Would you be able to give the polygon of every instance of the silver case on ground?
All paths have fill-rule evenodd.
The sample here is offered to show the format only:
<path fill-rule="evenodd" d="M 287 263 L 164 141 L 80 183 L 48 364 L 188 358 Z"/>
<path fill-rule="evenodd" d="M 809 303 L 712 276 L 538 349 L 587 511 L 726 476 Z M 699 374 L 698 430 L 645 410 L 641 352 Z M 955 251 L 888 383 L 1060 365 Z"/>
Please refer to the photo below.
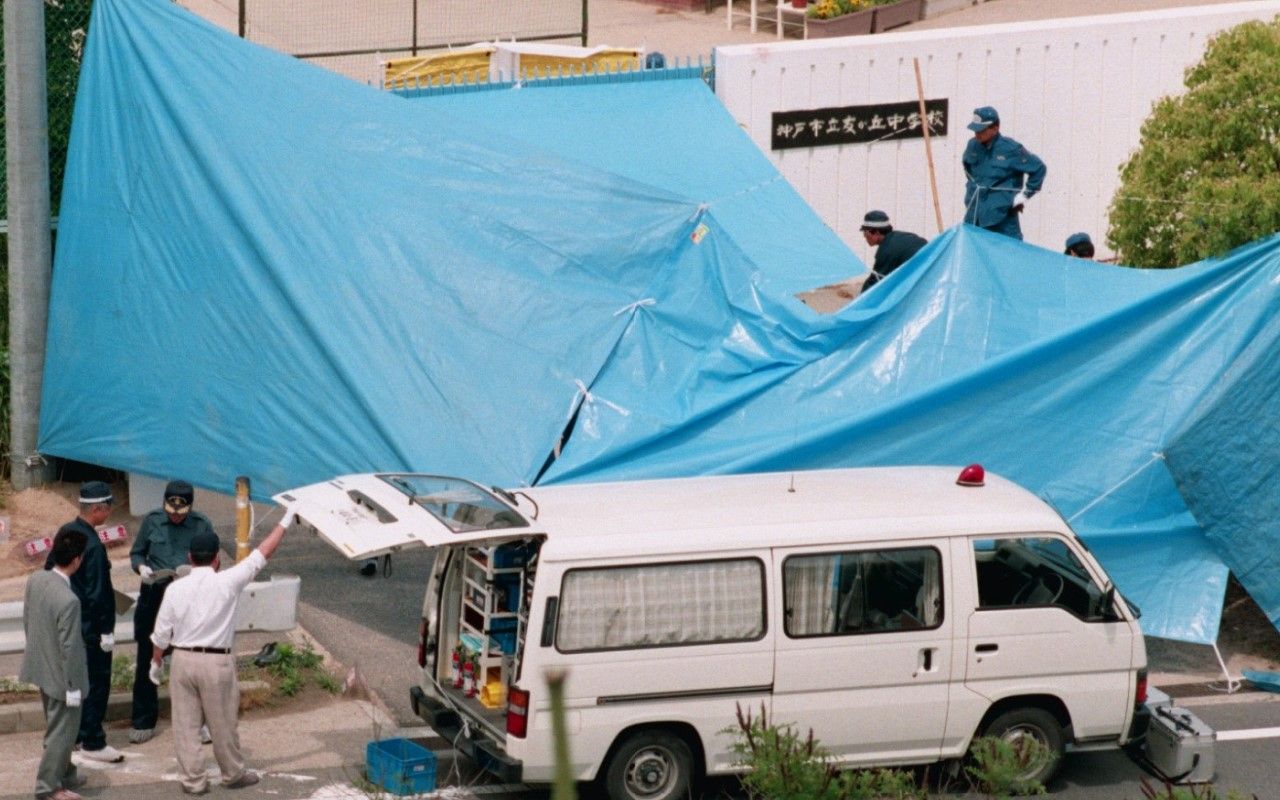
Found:
<path fill-rule="evenodd" d="M 1177 778 L 1176 783 L 1208 783 L 1214 779 L 1216 735 L 1214 730 L 1189 710 L 1171 705 L 1162 704 L 1151 707 L 1152 716 L 1146 739 L 1146 753 L 1149 760 L 1169 778 Z"/>

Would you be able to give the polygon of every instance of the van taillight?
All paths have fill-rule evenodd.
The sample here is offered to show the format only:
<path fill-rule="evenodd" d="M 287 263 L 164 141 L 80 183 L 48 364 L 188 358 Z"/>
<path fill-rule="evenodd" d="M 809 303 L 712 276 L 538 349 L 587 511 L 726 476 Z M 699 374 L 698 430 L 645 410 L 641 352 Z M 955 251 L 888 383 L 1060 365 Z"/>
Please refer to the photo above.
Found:
<path fill-rule="evenodd" d="M 419 631 L 419 638 L 417 660 L 419 667 L 425 667 L 427 651 L 426 643 L 427 633 L 427 622 L 425 618 L 420 622 Z"/>
<path fill-rule="evenodd" d="M 1135 701 L 1135 707 L 1141 706 L 1145 704 L 1147 700 L 1148 690 L 1148 672 L 1145 668 L 1138 671 L 1136 682 Z"/>
<path fill-rule="evenodd" d="M 509 688 L 506 724 L 506 733 L 519 738 L 525 738 L 527 734 L 529 703 L 530 696 L 528 692 L 513 686 Z"/>

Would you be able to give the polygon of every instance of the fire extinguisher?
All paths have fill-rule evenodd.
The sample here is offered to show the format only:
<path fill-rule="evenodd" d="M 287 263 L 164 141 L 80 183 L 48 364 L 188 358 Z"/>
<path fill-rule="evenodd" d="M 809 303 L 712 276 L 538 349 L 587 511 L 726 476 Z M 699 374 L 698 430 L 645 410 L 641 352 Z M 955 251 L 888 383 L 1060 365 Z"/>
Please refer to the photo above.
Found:
<path fill-rule="evenodd" d="M 454 649 L 452 653 L 451 670 L 451 683 L 454 688 L 461 688 L 463 684 L 463 679 L 461 665 L 461 661 L 460 646 Z"/>
<path fill-rule="evenodd" d="M 463 666 L 463 680 L 464 696 L 473 698 L 476 694 L 476 682 L 475 673 L 476 667 L 474 661 L 468 660 Z"/>

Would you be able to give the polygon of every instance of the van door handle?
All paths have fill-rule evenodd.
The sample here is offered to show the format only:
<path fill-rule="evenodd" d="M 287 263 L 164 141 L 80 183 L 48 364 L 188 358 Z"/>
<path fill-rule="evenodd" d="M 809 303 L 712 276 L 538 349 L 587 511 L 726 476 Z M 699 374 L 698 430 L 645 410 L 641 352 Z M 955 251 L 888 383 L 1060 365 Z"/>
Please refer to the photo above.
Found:
<path fill-rule="evenodd" d="M 934 648 L 922 648 L 919 653 L 919 659 L 918 666 L 912 677 L 918 677 L 921 672 L 929 673 L 933 671 L 933 664 L 932 664 Z"/>
<path fill-rule="evenodd" d="M 998 644 L 994 643 L 983 643 L 985 644 L 980 644 L 975 647 L 975 652 L 980 653 L 995 653 L 998 649 Z"/>

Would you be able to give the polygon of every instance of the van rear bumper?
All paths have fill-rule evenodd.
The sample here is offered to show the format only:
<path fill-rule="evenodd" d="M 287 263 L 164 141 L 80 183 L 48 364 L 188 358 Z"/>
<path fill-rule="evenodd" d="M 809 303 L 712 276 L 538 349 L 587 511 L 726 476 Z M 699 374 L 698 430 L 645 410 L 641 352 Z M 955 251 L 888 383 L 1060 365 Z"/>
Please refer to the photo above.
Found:
<path fill-rule="evenodd" d="M 522 762 L 506 755 L 498 745 L 471 726 L 471 738 L 461 736 L 463 722 L 459 714 L 440 701 L 426 695 L 420 686 L 413 686 L 410 691 L 411 706 L 415 714 L 481 768 L 507 783 L 522 783 Z"/>

